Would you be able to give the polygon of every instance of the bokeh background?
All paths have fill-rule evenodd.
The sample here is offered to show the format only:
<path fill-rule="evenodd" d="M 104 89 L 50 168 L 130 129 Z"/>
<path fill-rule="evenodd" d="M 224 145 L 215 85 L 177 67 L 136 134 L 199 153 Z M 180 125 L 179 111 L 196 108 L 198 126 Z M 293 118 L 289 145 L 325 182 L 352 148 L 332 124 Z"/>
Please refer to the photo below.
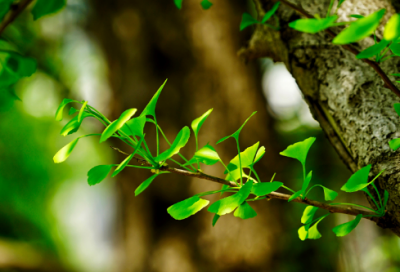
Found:
<path fill-rule="evenodd" d="M 309 154 L 307 166 L 313 170 L 314 180 L 338 191 L 351 174 L 340 160 L 311 116 L 294 80 L 283 65 L 266 59 L 246 64 L 238 58 L 236 53 L 251 35 L 251 27 L 240 33 L 239 26 L 243 12 L 254 12 L 250 1 L 216 0 L 211 10 L 203 11 L 198 0 L 185 0 L 181 11 L 171 1 L 107 0 L 68 0 L 68 5 L 63 11 L 34 22 L 29 12 L 23 13 L 4 33 L 5 38 L 18 46 L 20 51 L 38 61 L 38 72 L 16 84 L 10 92 L 0 92 L 0 271 L 158 271 L 162 272 L 237 271 L 338 271 L 343 272 L 400 271 L 400 244 L 398 238 L 365 220 L 346 238 L 336 238 L 330 228 L 351 218 L 346 216 L 331 215 L 318 226 L 323 236 L 320 240 L 300 241 L 297 234 L 304 205 L 290 204 L 275 200 L 254 202 L 254 207 L 259 215 L 255 218 L 244 221 L 230 215 L 222 216 L 214 228 L 211 224 L 212 215 L 204 210 L 187 220 L 175 221 L 165 212 L 169 206 L 202 191 L 219 189 L 220 185 L 170 174 L 161 176 L 140 196 L 134 197 L 134 189 L 152 173 L 145 170 L 130 169 L 91 188 L 87 183 L 87 171 L 96 165 L 118 163 L 125 159 L 109 147 L 116 146 L 124 150 L 124 146 L 112 141 L 100 144 L 95 137 L 82 139 L 68 160 L 62 164 L 53 164 L 52 157 L 64 145 L 75 138 L 76 134 L 64 138 L 58 133 L 68 120 L 56 122 L 53 115 L 63 98 L 84 99 L 113 120 L 125 109 L 135 107 L 141 111 L 164 80 L 169 79 L 159 100 L 157 110 L 158 121 L 169 139 L 173 139 L 180 129 L 212 107 L 213 112 L 200 131 L 200 146 L 208 142 L 214 145 L 217 140 L 234 132 L 253 111 L 259 111 L 245 127 L 241 136 L 242 150 L 258 141 L 266 147 L 266 155 L 256 168 L 265 182 L 276 172 L 276 179 L 295 189 L 300 186 L 301 168 L 297 162 L 278 154 L 288 145 L 312 136 L 318 137 Z M 227 141 L 217 146 L 217 150 L 226 163 L 236 155 L 234 141 Z M 101 125 L 87 118 L 77 135 L 102 132 Z M 341 193 L 338 200 L 367 204 L 362 195 Z M 222 176 L 222 166 L 203 167 L 208 174 Z M 182 152 L 189 158 L 194 153 L 194 139 Z M 148 142 L 154 143 L 154 130 L 147 128 Z M 322 192 L 315 190 L 310 197 L 321 200 Z"/>

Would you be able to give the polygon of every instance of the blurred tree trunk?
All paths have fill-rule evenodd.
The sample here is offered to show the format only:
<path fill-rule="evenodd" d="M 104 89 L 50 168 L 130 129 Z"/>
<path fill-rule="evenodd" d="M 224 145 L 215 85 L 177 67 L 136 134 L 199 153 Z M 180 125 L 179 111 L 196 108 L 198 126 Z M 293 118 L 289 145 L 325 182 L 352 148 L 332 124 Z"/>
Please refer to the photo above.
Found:
<path fill-rule="evenodd" d="M 389 148 L 388 141 L 399 136 L 400 119 L 393 109 L 393 103 L 398 102 L 399 98 L 395 94 L 385 87 L 383 81 L 371 67 L 340 46 L 331 44 L 332 39 L 327 33 L 323 32 L 314 35 L 298 32 L 288 27 L 288 23 L 301 17 L 297 12 L 283 4 L 278 13 L 282 28 L 279 32 L 260 25 L 256 29 L 248 45 L 240 51 L 240 56 L 248 60 L 267 56 L 284 63 L 295 78 L 315 118 L 319 123 L 342 159 L 353 172 L 371 163 L 374 176 L 382 170 L 386 169 L 378 182 L 381 193 L 385 189 L 389 191 L 390 197 L 387 208 L 388 213 L 379 225 L 392 230 L 400 236 L 400 215 L 398 211 L 400 202 L 399 183 L 400 168 L 398 163 L 400 155 Z M 382 8 L 386 8 L 387 12 L 382 24 L 383 26 L 390 16 L 396 12 L 395 8 L 399 8 L 399 1 L 381 0 L 364 1 L 360 0 L 346 0 L 338 12 L 340 20 L 349 21 L 349 14 L 358 14 L 367 15 Z M 290 2 L 305 9 L 310 15 L 319 14 L 325 17 L 330 0 L 317 1 L 313 0 L 294 0 Z M 393 58 L 380 65 L 386 74 L 398 73 L 400 65 L 399 58 Z M 262 0 L 255 0 L 260 17 L 273 6 L 274 1 Z M 354 45 L 357 49 L 362 50 L 373 44 L 373 37 Z M 377 31 L 378 36 L 382 38 L 382 25 Z M 340 29 L 334 31 L 339 34 Z"/>
<path fill-rule="evenodd" d="M 259 167 L 263 179 L 268 181 L 279 165 L 278 152 L 283 149 L 274 143 L 270 118 L 266 111 L 266 101 L 262 94 L 260 73 L 256 65 L 245 66 L 237 57 L 236 52 L 241 45 L 242 39 L 238 28 L 245 5 L 226 0 L 217 2 L 211 10 L 203 11 L 197 1 L 184 1 L 184 8 L 180 11 L 169 1 L 159 1 L 118 0 L 114 1 L 91 1 L 92 11 L 89 30 L 100 42 L 109 64 L 109 78 L 114 100 L 110 103 L 113 118 L 117 118 L 124 109 L 136 107 L 141 111 L 164 80 L 170 78 L 159 100 L 156 112 L 158 121 L 171 142 L 181 128 L 211 108 L 215 109 L 200 132 L 200 147 L 208 142 L 213 144 L 219 139 L 234 132 L 253 111 L 259 111 L 246 126 L 241 136 L 242 150 L 258 141 L 267 148 L 267 154 Z M 130 170 L 120 174 L 116 180 L 119 188 L 121 216 L 119 251 L 120 271 L 255 271 L 268 271 L 273 263 L 273 247 L 280 231 L 280 220 L 268 220 L 279 212 L 279 207 L 267 208 L 268 202 L 255 203 L 257 212 L 263 214 L 254 219 L 245 221 L 229 216 L 222 217 L 213 229 L 211 225 L 212 215 L 204 211 L 184 221 L 175 221 L 166 212 L 167 207 L 202 191 L 217 189 L 221 186 L 200 180 L 190 180 L 185 177 L 162 175 L 140 196 L 134 197 L 135 188 L 151 174 L 146 171 Z M 236 154 L 234 141 L 228 141 L 216 147 L 222 158 L 227 161 Z M 146 126 L 148 143 L 155 143 L 154 129 Z M 207 173 L 221 176 L 223 168 L 205 167 Z M 183 151 L 189 158 L 194 152 L 194 139 Z M 162 150 L 168 147 L 162 140 Z"/>

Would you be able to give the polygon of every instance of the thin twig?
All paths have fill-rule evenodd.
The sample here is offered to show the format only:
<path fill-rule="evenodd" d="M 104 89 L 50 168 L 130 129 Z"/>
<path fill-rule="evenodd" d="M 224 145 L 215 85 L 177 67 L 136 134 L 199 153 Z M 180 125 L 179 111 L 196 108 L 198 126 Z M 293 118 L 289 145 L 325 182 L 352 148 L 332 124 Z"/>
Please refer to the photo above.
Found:
<path fill-rule="evenodd" d="M 379 217 L 376 217 L 377 214 L 363 209 L 353 207 L 345 206 L 341 206 L 331 205 L 317 201 L 306 198 L 302 199 L 299 197 L 291 201 L 294 202 L 305 204 L 320 208 L 328 211 L 331 213 L 339 213 L 357 216 L 356 215 L 360 214 L 368 217 L 363 217 L 374 222 L 379 222 Z M 231 187 L 237 187 L 237 184 L 231 181 L 208 175 L 204 173 L 200 172 L 191 172 L 184 170 L 167 166 L 163 166 L 158 170 L 162 171 L 166 171 L 177 174 L 197 178 L 207 180 L 218 183 L 230 186 Z M 277 192 L 273 192 L 266 196 L 270 199 L 277 199 L 281 200 L 288 201 L 291 195 L 281 193 Z M 132 158 L 139 164 L 142 165 L 153 166 L 145 160 L 135 157 Z M 113 149 L 123 154 L 128 156 L 128 154 L 115 147 L 110 147 Z"/>
<path fill-rule="evenodd" d="M 400 97 L 400 90 L 396 87 L 379 65 L 379 64 L 374 61 L 367 59 L 362 59 L 362 62 L 363 61 L 369 65 L 375 70 L 385 83 L 384 86 L 385 87 L 389 89 L 399 97 Z M 280 0 L 280 3 L 281 2 L 290 8 L 296 11 L 304 16 L 308 18 L 314 18 L 312 15 L 307 12 L 302 8 L 291 3 L 286 0 Z M 357 55 L 361 52 L 357 50 L 357 49 L 350 45 L 342 45 L 343 48 L 352 53 L 355 55 Z M 325 32 L 327 32 L 334 39 L 337 35 L 331 30 L 326 28 Z"/>
<path fill-rule="evenodd" d="M 16 5 L 12 6 L 12 7 L 9 11 L 5 16 L 3 20 L 0 24 L 0 34 L 2 34 L 2 33 L 8 25 L 14 21 L 19 15 L 33 0 L 22 0 L 21 2 Z"/>

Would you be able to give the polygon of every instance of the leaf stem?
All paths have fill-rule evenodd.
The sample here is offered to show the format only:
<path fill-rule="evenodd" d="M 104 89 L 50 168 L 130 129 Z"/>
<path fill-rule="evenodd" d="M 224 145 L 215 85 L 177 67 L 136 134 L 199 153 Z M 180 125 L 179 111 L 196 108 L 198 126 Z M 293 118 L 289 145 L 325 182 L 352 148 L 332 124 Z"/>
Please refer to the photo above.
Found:
<path fill-rule="evenodd" d="M 230 171 L 227 167 L 223 162 L 221 158 L 220 160 L 219 160 L 222 165 L 223 165 L 228 172 L 229 176 L 233 178 L 233 176 L 232 176 Z M 238 187 L 243 187 L 237 183 L 235 179 L 234 181 Z"/>
<path fill-rule="evenodd" d="M 371 211 L 375 213 L 376 213 L 376 210 L 374 210 L 365 206 L 356 204 L 348 203 L 331 203 L 328 205 L 342 205 L 353 206 L 366 209 Z"/>
<path fill-rule="evenodd" d="M 242 165 L 240 151 L 239 140 L 239 136 L 237 137 L 235 137 L 236 142 L 237 146 L 238 154 L 239 158 L 240 176 L 240 186 L 244 185 L 243 184 L 242 177 Z"/>

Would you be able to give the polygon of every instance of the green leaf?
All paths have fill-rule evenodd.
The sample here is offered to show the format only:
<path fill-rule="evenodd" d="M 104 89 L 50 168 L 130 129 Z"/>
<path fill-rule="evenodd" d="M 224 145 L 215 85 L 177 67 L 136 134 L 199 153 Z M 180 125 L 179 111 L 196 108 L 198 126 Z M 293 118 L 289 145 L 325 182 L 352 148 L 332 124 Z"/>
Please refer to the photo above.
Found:
<path fill-rule="evenodd" d="M 66 4 L 66 0 L 37 0 L 35 5 L 32 10 L 32 13 L 35 21 L 36 20 L 43 16 L 57 12 L 63 8 Z"/>
<path fill-rule="evenodd" d="M 324 192 L 325 201 L 333 201 L 338 195 L 338 193 L 321 185 L 318 185 L 323 188 Z"/>
<path fill-rule="evenodd" d="M 141 116 L 133 118 L 125 123 L 125 124 L 121 129 L 124 133 L 130 136 L 135 135 L 135 136 L 144 137 L 143 131 L 146 123 L 146 117 L 143 115 L 141 115 Z"/>
<path fill-rule="evenodd" d="M 383 40 L 377 44 L 373 45 L 359 53 L 356 57 L 358 59 L 363 59 L 372 57 L 378 55 L 382 50 L 386 48 L 386 47 L 389 43 L 389 41 Z"/>
<path fill-rule="evenodd" d="M 168 172 L 162 172 L 153 175 L 147 179 L 138 186 L 135 191 L 135 196 L 137 196 L 145 190 L 152 182 L 156 177 L 160 175 L 166 173 L 170 173 Z"/>
<path fill-rule="evenodd" d="M 322 237 L 322 236 L 318 230 L 317 227 L 320 222 L 326 217 L 330 214 L 328 214 L 323 216 L 312 226 L 312 227 L 308 229 L 308 232 L 307 239 L 318 239 Z"/>
<path fill-rule="evenodd" d="M 192 121 L 191 126 L 191 127 L 193 130 L 194 134 L 197 140 L 198 133 L 201 127 L 210 114 L 213 110 L 214 109 L 211 109 L 209 110 L 201 116 Z"/>
<path fill-rule="evenodd" d="M 2 50 L 0 53 L 0 87 L 6 87 L 15 83 L 22 78 L 31 76 L 36 71 L 37 65 L 35 60 L 31 58 L 25 57 L 15 52 Z"/>
<path fill-rule="evenodd" d="M 152 98 L 145 108 L 142 112 L 140 116 L 145 116 L 150 115 L 154 117 L 155 117 L 155 110 L 158 99 L 168 79 L 166 79 L 162 85 L 159 88 L 156 93 Z M 180 10 L 181 6 L 182 0 L 180 1 L 175 1 L 175 3 L 178 7 Z M 177 2 L 180 2 L 180 6 L 178 6 Z"/>
<path fill-rule="evenodd" d="M 220 161 L 220 158 L 218 154 L 214 148 L 208 144 L 207 143 L 204 147 L 195 152 L 194 158 L 203 163 L 207 165 L 212 165 Z"/>
<path fill-rule="evenodd" d="M 281 2 L 276 2 L 272 8 L 272 9 L 267 12 L 266 13 L 263 18 L 261 22 L 264 23 L 273 16 L 279 7 L 280 3 Z"/>
<path fill-rule="evenodd" d="M 345 1 L 346 0 L 339 0 L 338 7 L 336 8 L 340 8 L 341 6 Z"/>
<path fill-rule="evenodd" d="M 398 43 L 392 43 L 389 47 L 390 49 L 393 53 L 394 54 L 397 56 L 400 56 L 400 44 Z"/>
<path fill-rule="evenodd" d="M 204 10 L 208 10 L 213 4 L 209 1 L 207 0 L 203 0 L 201 3 L 201 5 Z"/>
<path fill-rule="evenodd" d="M 309 150 L 312 145 L 315 141 L 316 139 L 315 137 L 311 137 L 301 142 L 296 143 L 287 147 L 288 148 L 283 151 L 279 153 L 284 156 L 285 156 L 299 160 L 304 167 L 305 167 L 306 158 Z"/>
<path fill-rule="evenodd" d="M 362 18 L 350 24 L 350 26 L 343 30 L 340 34 L 336 36 L 332 42 L 335 44 L 347 44 L 351 43 L 356 42 L 365 38 L 374 33 L 374 32 L 379 25 L 380 21 L 385 13 L 385 9 L 382 9 L 364 18 Z"/>
<path fill-rule="evenodd" d="M 180 9 L 182 8 L 182 4 L 183 0 L 174 0 L 174 2 L 177 8 Z"/>
<path fill-rule="evenodd" d="M 371 167 L 371 164 L 362 168 L 352 175 L 346 183 L 342 186 L 341 190 L 345 191 L 346 192 L 355 192 L 361 190 L 369 185 L 368 182 L 368 178 Z"/>
<path fill-rule="evenodd" d="M 117 130 L 121 129 L 128 120 L 136 113 L 137 109 L 135 108 L 131 109 L 129 109 L 123 112 L 120 117 L 109 125 L 103 132 L 100 139 L 100 143 L 105 141 L 113 135 Z"/>
<path fill-rule="evenodd" d="M 384 201 L 382 209 L 384 212 L 387 205 L 387 203 L 389 199 L 389 193 L 386 189 L 384 192 Z"/>
<path fill-rule="evenodd" d="M 105 179 L 111 170 L 113 166 L 111 165 L 99 165 L 94 167 L 86 174 L 88 175 L 88 179 L 87 181 L 90 186 L 100 183 L 101 181 Z"/>
<path fill-rule="evenodd" d="M 216 214 L 215 214 L 212 221 L 212 226 L 214 227 L 220 217 L 220 215 Z"/>
<path fill-rule="evenodd" d="M 263 183 L 258 183 L 254 184 L 251 191 L 254 194 L 257 196 L 263 196 L 275 191 L 279 189 L 283 184 L 282 182 L 261 182 Z"/>
<path fill-rule="evenodd" d="M 400 117 L 400 103 L 396 103 L 393 105 L 396 112 Z"/>
<path fill-rule="evenodd" d="M 252 113 L 250 117 L 248 117 L 244 123 L 242 125 L 236 132 L 231 135 L 225 137 L 219 140 L 216 144 L 218 144 L 222 142 L 231 137 L 235 138 L 237 141 L 239 137 L 239 135 L 241 131 L 245 125 L 253 115 L 257 113 L 257 111 L 256 111 Z"/>
<path fill-rule="evenodd" d="M 1 1 L 0 2 L 0 20 L 3 20 L 4 17 L 10 9 L 11 6 L 14 1 L 15 0 L 3 0 Z"/>
<path fill-rule="evenodd" d="M 257 143 L 250 147 L 249 147 L 240 153 L 241 163 L 242 168 L 248 167 L 254 164 L 254 159 L 256 155 L 259 144 L 259 142 L 257 142 Z M 239 157 L 237 154 L 230 162 L 227 167 L 230 171 L 236 169 L 237 169 L 238 174 L 240 175 L 239 168 L 240 168 Z M 228 173 L 226 169 L 224 173 L 224 175 Z"/>
<path fill-rule="evenodd" d="M 63 118 L 63 111 L 66 105 L 72 102 L 77 102 L 77 101 L 70 99 L 65 98 L 59 106 L 56 112 L 55 116 L 55 120 L 57 121 L 61 121 Z"/>
<path fill-rule="evenodd" d="M 82 121 L 84 111 L 87 105 L 88 101 L 85 101 L 82 106 L 77 117 L 78 117 L 78 122 L 81 123 Z"/>
<path fill-rule="evenodd" d="M 114 177 L 124 169 L 128 164 L 137 152 L 142 144 L 143 138 L 141 138 L 136 147 L 136 148 L 133 153 L 128 156 L 124 161 L 120 163 L 114 171 L 112 175 L 112 177 Z"/>
<path fill-rule="evenodd" d="M 78 131 L 82 122 L 79 122 L 78 119 L 80 117 L 76 116 L 75 116 L 63 127 L 60 133 L 62 136 L 66 136 L 74 133 Z M 82 120 L 88 117 L 94 117 L 94 115 L 89 113 L 84 112 L 82 115 Z"/>
<path fill-rule="evenodd" d="M 187 143 L 189 139 L 190 135 L 190 130 L 186 125 L 178 134 L 174 141 L 168 150 L 165 151 L 155 158 L 156 163 L 157 162 L 164 161 L 176 154 L 179 153 L 180 149 L 184 147 Z"/>
<path fill-rule="evenodd" d="M 397 39 L 399 36 L 400 38 L 400 14 L 394 14 L 388 21 L 385 27 L 384 32 L 384 39 L 388 41 L 391 41 Z"/>
<path fill-rule="evenodd" d="M 298 231 L 299 238 L 303 241 L 307 239 L 308 233 L 309 225 L 305 225 L 305 226 L 300 227 Z"/>
<path fill-rule="evenodd" d="M 290 202 L 298 197 L 302 194 L 302 191 L 301 190 L 297 192 L 292 195 L 291 196 L 288 200 L 288 202 Z"/>
<path fill-rule="evenodd" d="M 349 17 L 356 18 L 358 19 L 365 18 L 365 16 L 356 14 L 353 14 L 349 15 Z"/>
<path fill-rule="evenodd" d="M 263 146 L 261 146 L 257 152 L 253 163 L 252 165 L 254 165 L 256 163 L 264 156 L 265 152 L 265 147 Z"/>
<path fill-rule="evenodd" d="M 355 219 L 346 223 L 339 225 L 333 228 L 332 231 L 337 235 L 335 236 L 341 237 L 346 235 L 350 233 L 359 223 L 362 217 L 362 215 L 360 214 L 358 215 L 357 215 Z"/>
<path fill-rule="evenodd" d="M 79 139 L 78 137 L 77 139 L 76 139 L 72 141 L 57 152 L 53 158 L 54 162 L 56 163 L 60 163 L 65 161 L 69 156 L 75 147 Z"/>
<path fill-rule="evenodd" d="M 76 113 L 80 111 L 78 110 L 73 107 L 71 107 L 68 114 L 71 115 L 75 114 Z"/>
<path fill-rule="evenodd" d="M 223 215 L 231 212 L 235 209 L 246 200 L 249 195 L 250 194 L 253 183 L 249 180 L 248 182 L 244 184 L 238 192 L 228 197 L 219 200 L 213 203 L 208 209 L 209 212 L 218 214 L 219 215 Z"/>
<path fill-rule="evenodd" d="M 182 165 L 185 166 L 195 164 L 197 164 L 198 161 L 197 160 L 195 157 L 192 157 L 191 159 L 184 164 Z"/>
<path fill-rule="evenodd" d="M 338 19 L 338 15 L 335 15 L 330 17 L 322 19 L 306 18 L 308 19 L 299 19 L 290 23 L 289 22 L 289 27 L 302 32 L 314 34 L 318 32 L 326 29 L 334 25 L 334 22 Z"/>
<path fill-rule="evenodd" d="M 311 206 L 307 206 L 305 209 L 301 218 L 301 223 L 306 224 L 311 223 L 315 214 L 318 209 L 318 207 Z"/>
<path fill-rule="evenodd" d="M 395 73 L 390 75 L 395 76 L 400 77 L 400 73 Z M 399 113 L 398 112 L 398 114 L 399 114 Z"/>
<path fill-rule="evenodd" d="M 197 196 L 194 196 L 190 198 L 177 203 L 171 206 L 167 209 L 167 211 L 174 219 L 178 220 L 182 220 L 187 218 L 195 214 L 201 210 L 210 203 L 208 202 L 210 201 L 202 199 Z"/>
<path fill-rule="evenodd" d="M 260 22 L 255 19 L 248 13 L 244 13 L 242 19 L 240 26 L 240 31 L 242 31 L 243 30 L 249 26 L 260 23 Z"/>
<path fill-rule="evenodd" d="M 257 214 L 253 208 L 245 201 L 240 205 L 239 205 L 238 209 L 235 210 L 234 215 L 236 217 L 243 219 L 248 219 L 257 216 Z"/>
<path fill-rule="evenodd" d="M 311 181 L 312 177 L 312 171 L 310 171 L 306 177 L 306 178 L 303 183 L 301 191 L 304 196 L 305 194 L 307 189 Z"/>

